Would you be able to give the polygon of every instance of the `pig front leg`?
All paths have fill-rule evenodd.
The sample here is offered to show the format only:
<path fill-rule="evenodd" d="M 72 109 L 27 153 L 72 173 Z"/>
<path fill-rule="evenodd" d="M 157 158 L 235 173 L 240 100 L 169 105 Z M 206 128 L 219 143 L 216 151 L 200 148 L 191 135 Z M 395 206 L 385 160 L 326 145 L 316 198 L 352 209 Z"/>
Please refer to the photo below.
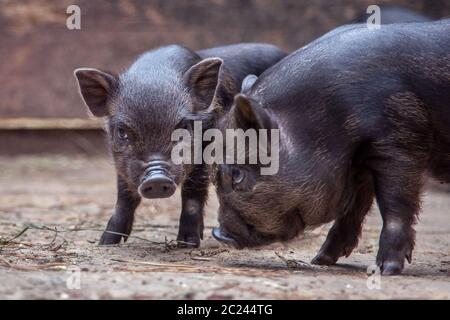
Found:
<path fill-rule="evenodd" d="M 141 198 L 137 192 L 133 192 L 129 190 L 127 184 L 119 176 L 117 179 L 117 200 L 114 213 L 108 223 L 105 231 L 102 235 L 99 244 L 102 245 L 119 244 L 122 238 L 126 241 L 128 237 L 121 234 L 129 235 L 131 232 L 134 219 L 134 213 L 140 202 Z M 119 232 L 120 234 L 114 234 Z"/>
<path fill-rule="evenodd" d="M 203 216 L 204 207 L 207 199 L 209 179 L 207 168 L 203 165 L 195 165 L 183 184 L 181 192 L 182 200 L 182 210 L 180 220 L 179 230 L 177 239 L 179 247 L 199 247 L 201 238 L 203 240 L 203 231 L 204 227 Z"/>
<path fill-rule="evenodd" d="M 374 196 L 373 183 L 369 174 L 365 174 L 357 178 L 364 178 L 353 190 L 356 194 L 352 208 L 347 212 L 336 220 L 329 232 L 325 241 L 318 253 L 311 262 L 318 265 L 332 265 L 336 263 L 341 256 L 348 257 L 357 245 L 361 232 L 364 220 L 373 203 Z"/>

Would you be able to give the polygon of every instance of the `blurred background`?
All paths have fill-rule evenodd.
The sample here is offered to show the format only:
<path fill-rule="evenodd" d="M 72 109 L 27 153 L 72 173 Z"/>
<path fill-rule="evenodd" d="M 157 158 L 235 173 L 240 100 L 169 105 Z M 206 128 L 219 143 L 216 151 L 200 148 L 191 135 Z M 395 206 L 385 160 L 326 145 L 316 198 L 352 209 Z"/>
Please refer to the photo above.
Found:
<path fill-rule="evenodd" d="M 385 1 L 363 0 L 318 0 L 314 1 L 300 0 L 151 0 L 147 1 L 131 0 L 114 0 L 110 1 L 68 0 L 0 0 L 0 154 L 12 154 L 46 152 L 69 153 L 104 153 L 105 149 L 99 123 L 86 120 L 88 116 L 79 96 L 72 72 L 77 67 L 93 67 L 119 72 L 123 70 L 142 52 L 163 45 L 175 43 L 198 49 L 240 42 L 270 42 L 290 51 L 296 49 L 337 26 L 351 22 L 365 13 L 367 7 L 373 4 L 403 6 L 434 19 L 450 16 L 450 0 L 405 0 Z M 70 30 L 66 27 L 67 7 L 73 3 L 81 8 L 81 30 Z"/>

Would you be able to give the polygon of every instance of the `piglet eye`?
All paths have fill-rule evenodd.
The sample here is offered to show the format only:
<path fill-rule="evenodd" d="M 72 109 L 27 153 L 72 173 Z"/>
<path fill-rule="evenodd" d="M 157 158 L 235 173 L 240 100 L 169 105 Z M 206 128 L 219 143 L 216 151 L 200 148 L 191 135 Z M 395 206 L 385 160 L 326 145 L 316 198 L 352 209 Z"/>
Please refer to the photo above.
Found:
<path fill-rule="evenodd" d="M 128 135 L 124 129 L 122 128 L 118 128 L 117 131 L 117 137 L 121 140 L 126 140 L 128 139 Z"/>
<path fill-rule="evenodd" d="M 237 168 L 233 168 L 232 171 L 232 176 L 233 184 L 241 184 L 245 177 L 245 172 Z"/>

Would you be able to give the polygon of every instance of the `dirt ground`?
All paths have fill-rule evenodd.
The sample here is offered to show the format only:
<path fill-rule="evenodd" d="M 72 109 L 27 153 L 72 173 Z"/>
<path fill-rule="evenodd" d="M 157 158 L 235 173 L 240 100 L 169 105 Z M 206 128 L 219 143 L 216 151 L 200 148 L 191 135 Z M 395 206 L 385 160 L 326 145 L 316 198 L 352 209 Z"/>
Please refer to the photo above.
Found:
<path fill-rule="evenodd" d="M 329 267 L 312 266 L 308 264 L 324 241 L 329 225 L 310 232 L 287 244 L 277 244 L 258 249 L 240 251 L 224 247 L 211 237 L 211 228 L 216 225 L 217 204 L 213 189 L 206 213 L 205 239 L 199 249 L 178 249 L 175 245 L 180 207 L 179 194 L 168 200 L 145 201 L 138 210 L 133 234 L 127 243 L 116 246 L 101 247 L 96 244 L 110 215 L 115 199 L 115 179 L 113 167 L 107 158 L 60 157 L 55 156 L 28 157 L 0 158 L 0 298 L 15 299 L 31 298 L 60 299 L 108 299 L 112 298 L 143 299 L 335 299 L 372 298 L 376 299 L 405 298 L 450 299 L 450 193 L 428 190 L 424 198 L 423 211 L 417 229 L 417 243 L 412 265 L 407 265 L 403 275 L 392 277 L 367 276 L 367 268 L 374 263 L 381 224 L 378 212 L 375 208 L 366 221 L 362 239 L 358 247 L 349 258 L 341 259 L 337 266 Z"/>

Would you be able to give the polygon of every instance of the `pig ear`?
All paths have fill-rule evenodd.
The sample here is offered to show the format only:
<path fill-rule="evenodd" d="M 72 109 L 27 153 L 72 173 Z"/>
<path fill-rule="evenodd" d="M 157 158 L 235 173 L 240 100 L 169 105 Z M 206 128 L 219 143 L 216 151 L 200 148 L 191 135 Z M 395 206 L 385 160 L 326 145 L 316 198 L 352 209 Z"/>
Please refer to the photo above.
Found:
<path fill-rule="evenodd" d="M 259 78 L 255 75 L 251 74 L 245 77 L 242 83 L 241 89 L 241 93 L 245 93 L 249 91 L 249 90 L 256 81 Z"/>
<path fill-rule="evenodd" d="M 236 123 L 238 127 L 245 130 L 250 129 L 271 129 L 275 127 L 267 111 L 258 105 L 243 94 L 239 94 L 235 96 L 234 105 L 234 116 Z"/>
<path fill-rule="evenodd" d="M 195 112 L 206 110 L 210 106 L 214 99 L 219 82 L 220 69 L 223 62 L 221 58 L 209 58 L 203 60 L 190 68 L 185 74 L 186 83 L 194 98 L 195 103 L 192 111 Z"/>
<path fill-rule="evenodd" d="M 107 104 L 107 99 L 111 96 L 117 85 L 118 81 L 116 77 L 108 73 L 92 68 L 79 68 L 74 71 L 74 75 L 78 83 L 80 93 L 86 105 L 94 116 L 101 117 L 110 115 Z"/>

